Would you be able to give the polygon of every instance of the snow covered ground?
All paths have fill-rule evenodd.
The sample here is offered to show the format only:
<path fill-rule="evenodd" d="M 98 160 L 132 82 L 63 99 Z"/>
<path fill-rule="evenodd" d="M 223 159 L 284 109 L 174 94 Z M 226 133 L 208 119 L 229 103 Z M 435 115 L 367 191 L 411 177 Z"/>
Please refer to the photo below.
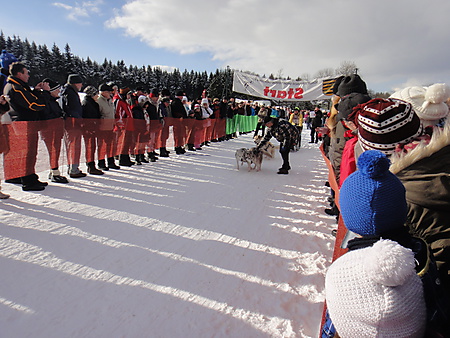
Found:
<path fill-rule="evenodd" d="M 324 186 L 327 175 L 317 144 L 307 144 L 309 130 L 304 130 L 302 150 L 291 154 L 291 171 L 289 175 L 276 175 L 281 163 L 279 152 L 273 160 L 264 160 L 261 172 L 249 172 L 244 168 L 236 170 L 235 149 L 254 146 L 250 133 L 228 142 L 214 143 L 200 151 L 163 158 L 156 162 L 115 171 L 107 171 L 105 175 L 74 179 L 67 185 L 50 184 L 44 192 L 22 192 L 19 185 L 2 184 L 2 191 L 11 195 L 11 199 L 0 201 L 0 337 L 317 337 L 322 312 L 324 274 L 330 262 L 334 240 L 330 232 L 335 226 L 335 219 L 324 214 L 329 189 Z M 45 182 L 47 172 L 39 175 Z"/>

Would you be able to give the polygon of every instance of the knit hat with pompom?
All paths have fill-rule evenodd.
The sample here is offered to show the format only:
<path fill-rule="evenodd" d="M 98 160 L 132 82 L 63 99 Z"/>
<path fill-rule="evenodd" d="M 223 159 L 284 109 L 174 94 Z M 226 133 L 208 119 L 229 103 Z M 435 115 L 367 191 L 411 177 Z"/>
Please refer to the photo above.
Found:
<path fill-rule="evenodd" d="M 339 197 L 342 217 L 347 228 L 353 232 L 362 236 L 373 235 L 381 235 L 398 229 L 403 227 L 406 220 L 407 208 L 405 193 L 405 188 L 401 182 L 394 174 L 389 171 L 390 161 L 384 153 L 374 150 L 369 150 L 364 152 L 359 156 L 357 164 L 358 170 L 347 177 L 342 185 Z"/>
<path fill-rule="evenodd" d="M 421 121 L 410 104 L 406 102 L 396 99 L 388 99 L 376 98 L 359 105 L 354 108 L 352 114 L 357 116 L 354 122 L 358 124 L 358 143 L 365 151 L 370 149 L 379 150 L 389 155 L 393 154 L 397 145 L 408 143 L 423 133 L 423 129 Z"/>
<path fill-rule="evenodd" d="M 420 278 L 415 271 L 415 259 L 412 251 L 391 240 L 379 240 L 373 246 L 348 252 L 336 260 L 328 270 L 325 281 L 326 301 L 330 317 L 339 335 L 345 337 L 423 337 L 426 323 L 426 308 L 423 293 L 423 287 Z"/>
<path fill-rule="evenodd" d="M 439 83 L 426 87 L 408 87 L 396 92 L 390 96 L 392 98 L 399 99 L 411 104 L 414 110 L 421 120 L 425 122 L 425 126 L 438 122 L 441 118 L 445 118 L 449 113 L 449 108 L 446 102 L 450 97 L 450 87 L 443 83 Z M 427 124 L 426 121 L 430 121 Z"/>

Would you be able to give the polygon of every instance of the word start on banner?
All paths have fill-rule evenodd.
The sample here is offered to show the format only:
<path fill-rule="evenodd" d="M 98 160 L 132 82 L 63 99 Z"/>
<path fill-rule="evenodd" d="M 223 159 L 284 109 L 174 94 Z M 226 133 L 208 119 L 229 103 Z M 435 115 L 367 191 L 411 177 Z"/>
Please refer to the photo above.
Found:
<path fill-rule="evenodd" d="M 264 96 L 269 97 L 275 98 L 286 99 L 286 98 L 290 99 L 294 98 L 295 99 L 299 99 L 303 98 L 303 88 L 294 88 L 296 89 L 291 88 L 290 87 L 288 91 L 282 90 L 271 90 L 270 87 L 265 87 L 264 92 Z"/>

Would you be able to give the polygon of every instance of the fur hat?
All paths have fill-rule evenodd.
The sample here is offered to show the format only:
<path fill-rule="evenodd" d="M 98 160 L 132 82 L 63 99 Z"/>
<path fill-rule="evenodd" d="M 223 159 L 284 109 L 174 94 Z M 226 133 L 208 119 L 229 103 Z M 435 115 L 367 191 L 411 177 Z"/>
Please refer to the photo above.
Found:
<path fill-rule="evenodd" d="M 112 86 L 111 86 L 107 84 L 104 83 L 100 85 L 98 90 L 101 91 L 113 91 L 113 90 Z"/>
<path fill-rule="evenodd" d="M 407 143 L 419 136 L 423 133 L 423 128 L 420 120 L 409 103 L 393 99 L 382 99 L 379 98 L 371 100 L 364 104 L 356 106 L 353 111 L 357 116 L 357 121 L 359 136 L 358 142 L 364 150 L 375 149 L 390 155 L 394 152 L 395 148 L 398 143 Z"/>
<path fill-rule="evenodd" d="M 355 74 L 351 74 L 353 75 L 343 77 L 339 84 L 339 86 L 336 94 L 341 97 L 343 97 L 347 95 L 352 93 L 356 93 L 367 94 L 367 87 L 365 82 L 361 79 L 359 75 Z"/>
<path fill-rule="evenodd" d="M 403 227 L 406 220 L 407 210 L 407 206 L 404 187 L 400 180 L 392 173 L 389 170 L 390 161 L 384 153 L 374 150 L 369 150 L 364 152 L 359 156 L 357 164 L 359 170 L 353 173 L 345 179 L 342 185 L 339 196 L 341 212 L 346 228 L 360 236 L 381 235 Z"/>
<path fill-rule="evenodd" d="M 368 102 L 371 98 L 366 94 L 356 93 L 352 93 L 344 97 L 340 101 L 337 105 L 338 114 L 337 117 L 338 120 L 348 119 L 352 112 L 353 108 L 360 104 Z"/>
<path fill-rule="evenodd" d="M 421 120 L 430 121 L 427 125 L 433 124 L 433 122 L 438 122 L 441 118 L 445 118 L 449 113 L 449 108 L 446 103 L 447 100 L 450 96 L 450 89 L 445 83 L 439 83 L 426 87 L 408 87 L 394 93 L 389 97 L 402 100 L 411 104 L 414 110 Z"/>
<path fill-rule="evenodd" d="M 45 78 L 45 79 L 41 81 L 44 82 L 48 83 L 50 88 L 50 92 L 54 91 L 61 88 L 61 84 L 57 83 L 57 82 L 52 80 L 48 78 Z"/>
<path fill-rule="evenodd" d="M 335 96 L 337 94 L 339 86 L 342 81 L 344 77 L 345 76 L 338 76 L 340 77 L 336 78 L 334 83 L 333 85 L 332 92 Z"/>
<path fill-rule="evenodd" d="M 331 319 L 340 337 L 423 337 L 426 324 L 426 308 L 424 299 L 422 282 L 416 273 L 414 253 L 396 242 L 382 239 L 374 244 L 373 246 L 351 251 L 338 258 L 328 269 L 325 280 L 326 301 Z"/>
<path fill-rule="evenodd" d="M 138 98 L 138 102 L 142 107 L 146 101 L 147 103 L 148 101 L 148 97 L 145 95 L 140 95 Z"/>
<path fill-rule="evenodd" d="M 83 79 L 77 74 L 70 74 L 68 77 L 67 83 L 71 84 L 75 84 L 82 83 L 83 81 Z"/>
<path fill-rule="evenodd" d="M 83 92 L 86 93 L 87 96 L 93 97 L 98 94 L 98 91 L 94 86 L 90 85 L 86 87 Z"/>
<path fill-rule="evenodd" d="M 166 97 L 170 97 L 171 95 L 169 90 L 167 89 L 163 89 L 161 92 L 161 96 Z"/>

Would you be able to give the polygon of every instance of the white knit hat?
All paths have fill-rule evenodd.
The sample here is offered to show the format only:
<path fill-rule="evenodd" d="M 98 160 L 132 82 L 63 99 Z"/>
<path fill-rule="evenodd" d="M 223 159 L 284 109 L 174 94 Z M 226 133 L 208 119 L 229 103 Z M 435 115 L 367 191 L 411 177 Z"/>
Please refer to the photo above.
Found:
<path fill-rule="evenodd" d="M 445 83 L 439 83 L 426 87 L 408 87 L 394 93 L 389 97 L 402 100 L 411 104 L 414 110 L 421 120 L 428 121 L 439 121 L 439 119 L 446 117 L 449 113 L 449 108 L 445 102 L 450 98 L 450 89 Z M 433 123 L 429 123 L 428 125 Z"/>
<path fill-rule="evenodd" d="M 391 240 L 380 240 L 370 247 L 348 252 L 336 260 L 330 267 L 327 273 L 325 282 L 327 307 L 332 320 L 340 337 L 422 337 L 426 326 L 426 308 L 424 299 L 422 282 L 416 273 L 414 255 L 412 251 Z"/>

